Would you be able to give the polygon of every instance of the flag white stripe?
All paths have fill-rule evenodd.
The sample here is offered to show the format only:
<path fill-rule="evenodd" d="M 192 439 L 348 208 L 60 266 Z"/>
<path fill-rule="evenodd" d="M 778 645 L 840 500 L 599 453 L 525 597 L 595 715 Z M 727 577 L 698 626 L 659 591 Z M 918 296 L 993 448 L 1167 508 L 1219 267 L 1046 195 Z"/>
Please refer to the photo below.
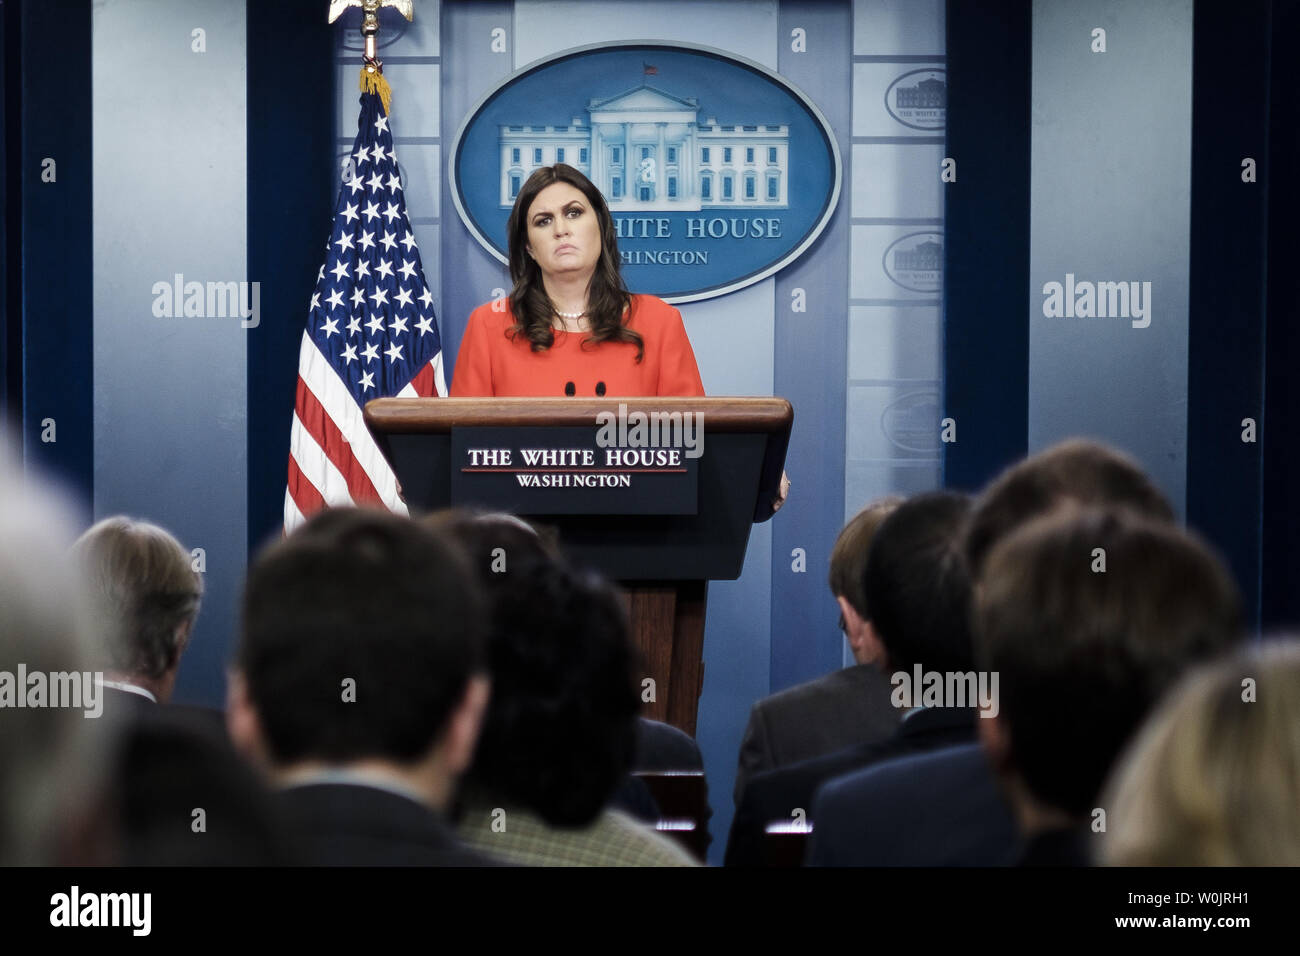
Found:
<path fill-rule="evenodd" d="M 445 381 L 442 355 L 441 350 L 432 360 L 434 365 L 435 375 L 436 394 L 441 397 L 447 397 L 447 386 Z"/>
<path fill-rule="evenodd" d="M 286 532 L 291 532 L 306 522 L 306 520 L 294 501 L 291 493 L 286 486 L 284 513 L 284 527 Z"/>

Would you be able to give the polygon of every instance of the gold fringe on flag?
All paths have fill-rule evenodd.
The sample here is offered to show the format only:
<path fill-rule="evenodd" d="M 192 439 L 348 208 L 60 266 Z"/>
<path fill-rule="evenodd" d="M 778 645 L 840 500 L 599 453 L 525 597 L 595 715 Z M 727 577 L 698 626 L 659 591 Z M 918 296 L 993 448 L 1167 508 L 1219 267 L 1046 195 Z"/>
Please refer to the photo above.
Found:
<path fill-rule="evenodd" d="M 385 115 L 389 115 L 392 94 L 390 86 L 379 70 L 373 70 L 367 67 L 363 67 L 360 72 L 360 90 L 364 93 L 375 93 L 380 97 L 384 110 Z"/>

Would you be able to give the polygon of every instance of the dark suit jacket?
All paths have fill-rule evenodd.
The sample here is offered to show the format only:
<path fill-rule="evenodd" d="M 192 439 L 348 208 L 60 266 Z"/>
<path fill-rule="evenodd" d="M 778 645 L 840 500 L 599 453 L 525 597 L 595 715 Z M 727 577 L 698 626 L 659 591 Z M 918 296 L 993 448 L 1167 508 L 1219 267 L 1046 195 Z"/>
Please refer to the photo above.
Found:
<path fill-rule="evenodd" d="M 134 695 L 117 691 L 124 699 L 120 704 L 137 708 L 138 715 L 123 722 L 119 744 L 113 755 L 115 804 L 118 810 L 119 862 L 129 866 L 283 866 L 298 862 L 286 834 L 287 823 L 278 812 L 278 802 L 262 781 L 234 752 L 223 731 L 214 730 L 210 718 L 192 709 L 158 706 L 139 696 L 140 706 L 124 700 Z M 195 831 L 195 808 L 202 808 L 203 829 Z"/>
<path fill-rule="evenodd" d="M 433 811 L 413 800 L 382 789 L 350 783 L 327 783 L 290 787 L 281 792 L 281 802 L 293 824 L 293 837 L 305 862 L 314 865 L 341 866 L 442 866 L 461 867 L 499 865 L 498 861 L 465 847 Z"/>
<path fill-rule="evenodd" d="M 102 685 L 100 691 L 103 696 L 103 708 L 105 713 L 127 722 L 142 717 L 150 717 L 160 714 L 177 717 L 181 720 L 223 739 L 228 739 L 224 711 L 219 709 L 171 702 L 160 704 L 140 694 Z"/>
<path fill-rule="evenodd" d="M 130 721 L 158 710 L 160 705 L 141 694 L 101 685 L 98 690 L 102 697 L 104 714 L 119 720 Z"/>
<path fill-rule="evenodd" d="M 903 721 L 888 740 L 846 749 L 754 776 L 746 788 L 733 821 L 725 859 L 726 865 L 762 865 L 765 827 L 771 821 L 790 821 L 795 808 L 803 808 L 808 823 L 813 823 L 813 799 L 819 786 L 829 779 L 894 757 L 971 741 L 974 736 L 974 710 L 969 708 L 929 708 L 917 712 Z"/>
<path fill-rule="evenodd" d="M 895 731 L 902 713 L 890 703 L 891 688 L 887 676 L 871 665 L 855 665 L 781 691 L 754 703 L 741 745 L 733 798 L 738 806 L 748 781 L 759 773 L 854 746 L 885 740 Z"/>
<path fill-rule="evenodd" d="M 1014 858 L 1017 836 L 1013 813 L 1002 795 L 980 745 L 975 743 L 888 761 L 827 782 L 819 791 L 813 803 L 816 826 L 807 855 L 807 866 L 1005 866 Z"/>

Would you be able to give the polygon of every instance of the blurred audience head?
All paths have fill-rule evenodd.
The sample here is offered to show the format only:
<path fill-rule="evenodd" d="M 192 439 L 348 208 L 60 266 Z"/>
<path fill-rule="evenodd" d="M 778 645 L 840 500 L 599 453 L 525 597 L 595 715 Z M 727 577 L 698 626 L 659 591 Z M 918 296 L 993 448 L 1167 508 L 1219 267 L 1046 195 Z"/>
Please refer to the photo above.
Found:
<path fill-rule="evenodd" d="M 1108 813 L 1108 827 L 1102 842 L 1103 863 L 1142 866 L 1300 866 L 1300 676 L 1300 639 L 1267 641 L 1189 675 L 1152 716 L 1117 767 L 1102 802 Z"/>
<path fill-rule="evenodd" d="M 585 826 L 599 814 L 631 765 L 635 753 L 636 720 L 640 705 L 635 657 L 621 600 L 611 587 L 598 578 L 571 569 L 517 518 L 461 515 L 447 525 L 467 551 L 492 606 L 488 655 L 494 691 L 468 783 L 495 799 L 524 806 L 553 826 Z"/>
<path fill-rule="evenodd" d="M 93 637 L 83 584 L 68 553 L 72 524 L 61 503 L 23 478 L 11 462 L 9 442 L 0 434 L 0 582 L 0 866 L 105 863 L 113 837 L 104 827 L 105 776 L 114 728 L 102 715 L 101 689 L 94 683 L 90 662 Z M 57 683 L 68 693 L 54 691 Z"/>
<path fill-rule="evenodd" d="M 991 548 L 1003 537 L 1021 525 L 1065 503 L 1130 508 L 1149 517 L 1170 521 L 1175 518 L 1171 505 L 1136 462 L 1120 452 L 1088 439 L 1071 439 L 1055 445 L 1008 468 L 977 498 L 966 535 L 966 554 L 973 578 L 978 579 Z"/>
<path fill-rule="evenodd" d="M 884 649 L 877 663 L 885 671 L 909 671 L 917 664 L 927 671 L 964 672 L 973 669 L 973 655 L 969 621 L 971 583 L 962 549 L 962 536 L 971 505 L 966 496 L 949 492 L 935 492 L 917 496 L 901 504 L 883 521 L 872 541 L 867 558 L 864 585 L 865 598 L 874 632 Z"/>
<path fill-rule="evenodd" d="M 191 556 L 169 532 L 155 525 L 116 515 L 98 522 L 79 538 L 73 549 L 86 580 L 102 641 L 94 650 L 94 665 L 109 677 L 148 689 L 160 703 L 170 700 L 182 655 L 198 614 L 203 588 L 202 577 L 192 569 Z"/>
<path fill-rule="evenodd" d="M 459 548 L 439 534 L 408 519 L 371 509 L 331 509 L 315 516 L 305 526 L 260 554 L 249 573 L 243 603 L 242 633 L 232 677 L 228 718 L 233 741 L 285 782 L 322 769 L 345 767 L 376 769 L 403 776 L 438 808 L 447 805 L 456 778 L 469 763 L 486 700 L 481 593 Z"/>
<path fill-rule="evenodd" d="M 1149 519 L 1129 510 L 1068 507 L 1028 523 L 1000 540 L 988 556 L 975 602 L 976 645 L 981 668 L 1000 675 L 998 716 L 977 722 L 991 760 L 1009 787 L 1027 833 L 1082 821 L 1096 804 L 1100 787 L 1116 756 L 1159 697 L 1189 667 L 1214 656 L 1241 639 L 1242 619 L 1236 587 L 1224 568 L 1199 540 L 1167 521 Z"/>
<path fill-rule="evenodd" d="M 839 606 L 841 626 L 857 664 L 875 664 L 883 650 L 871 624 L 871 617 L 865 594 L 865 573 L 868 553 L 873 538 L 880 525 L 905 499 L 898 496 L 888 496 L 872 501 L 848 522 L 839 534 L 831 552 L 829 574 L 829 587 Z"/>

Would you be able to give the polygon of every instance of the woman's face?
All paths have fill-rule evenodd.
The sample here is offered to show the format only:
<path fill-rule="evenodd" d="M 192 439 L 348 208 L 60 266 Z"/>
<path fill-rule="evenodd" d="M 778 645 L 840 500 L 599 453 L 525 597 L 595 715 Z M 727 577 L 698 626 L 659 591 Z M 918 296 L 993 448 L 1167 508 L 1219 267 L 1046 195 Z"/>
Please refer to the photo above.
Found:
<path fill-rule="evenodd" d="M 526 249 L 537 262 L 545 277 L 589 278 L 594 272 L 602 251 L 601 230 L 599 217 L 582 191 L 565 182 L 556 182 L 539 192 L 529 208 L 527 216 Z"/>

